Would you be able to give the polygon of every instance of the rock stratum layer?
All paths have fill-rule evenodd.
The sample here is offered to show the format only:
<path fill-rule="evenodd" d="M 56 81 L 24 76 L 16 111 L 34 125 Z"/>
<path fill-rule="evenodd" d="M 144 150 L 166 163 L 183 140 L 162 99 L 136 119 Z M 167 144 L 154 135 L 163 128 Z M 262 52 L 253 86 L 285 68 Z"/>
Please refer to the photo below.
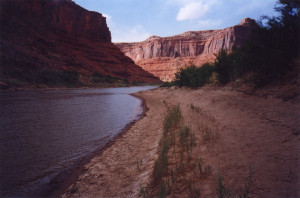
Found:
<path fill-rule="evenodd" d="M 99 13 L 88 11 L 69 0 L 0 0 L 1 13 L 0 18 L 1 22 L 0 45 L 1 46 L 0 55 L 1 66 L 0 74 L 2 79 L 9 78 L 21 79 L 26 77 L 27 74 L 43 70 L 61 70 L 76 71 L 83 76 L 90 76 L 95 72 L 132 81 L 153 82 L 159 82 L 159 79 L 155 77 L 138 66 L 129 58 L 124 55 L 115 45 L 111 43 L 111 35 L 106 23 L 106 18 Z"/>
<path fill-rule="evenodd" d="M 200 65 L 206 62 L 213 62 L 216 53 L 223 49 L 231 50 L 234 45 L 237 46 L 241 45 L 248 36 L 252 27 L 254 26 L 255 22 L 253 19 L 245 18 L 238 25 L 219 30 L 197 31 L 190 31 L 179 35 L 168 37 L 163 37 L 153 36 L 142 42 L 128 43 L 114 43 L 118 47 L 139 66 L 158 77 L 164 81 L 169 81 L 173 79 L 174 75 L 178 70 L 191 62 L 196 65 Z"/>

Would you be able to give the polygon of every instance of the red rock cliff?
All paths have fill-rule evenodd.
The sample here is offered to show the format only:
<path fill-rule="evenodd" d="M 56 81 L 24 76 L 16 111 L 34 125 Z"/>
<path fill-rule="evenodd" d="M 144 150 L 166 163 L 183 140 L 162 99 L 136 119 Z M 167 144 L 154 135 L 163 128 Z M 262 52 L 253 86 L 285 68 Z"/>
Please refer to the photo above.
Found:
<path fill-rule="evenodd" d="M 46 69 L 49 70 L 68 70 L 77 71 L 84 76 L 88 76 L 95 72 L 99 72 L 105 75 L 109 75 L 115 77 L 125 78 L 131 81 L 158 82 L 158 79 L 135 64 L 131 59 L 127 57 L 116 47 L 111 42 L 111 35 L 106 23 L 106 19 L 99 13 L 88 11 L 79 6 L 70 0 L 0 0 L 0 6 L 1 10 L 0 15 L 1 25 L 0 40 L 0 59 L 1 63 L 0 72 L 0 77 L 5 78 L 10 77 L 18 79 L 23 78 L 27 72 L 34 72 Z"/>
<path fill-rule="evenodd" d="M 2 22 L 7 23 L 10 18 L 15 18 L 15 20 L 21 20 L 28 25 L 41 31 L 53 31 L 59 33 L 67 33 L 77 37 L 85 38 L 89 40 L 98 41 L 111 42 L 111 35 L 106 23 L 106 19 L 100 13 L 92 12 L 87 11 L 70 0 L 1 0 L 1 11 L 4 12 Z"/>
<path fill-rule="evenodd" d="M 146 70 L 158 77 L 164 81 L 169 81 L 174 77 L 174 73 L 190 62 L 192 62 L 197 65 L 203 64 L 205 62 L 214 60 L 214 54 L 218 53 L 222 49 L 226 49 L 231 50 L 233 45 L 239 46 L 249 34 L 251 28 L 255 22 L 253 19 L 245 18 L 238 25 L 220 30 L 198 31 L 190 31 L 179 35 L 168 37 L 163 37 L 153 36 L 142 42 L 130 43 L 116 43 L 115 45 L 136 63 Z"/>

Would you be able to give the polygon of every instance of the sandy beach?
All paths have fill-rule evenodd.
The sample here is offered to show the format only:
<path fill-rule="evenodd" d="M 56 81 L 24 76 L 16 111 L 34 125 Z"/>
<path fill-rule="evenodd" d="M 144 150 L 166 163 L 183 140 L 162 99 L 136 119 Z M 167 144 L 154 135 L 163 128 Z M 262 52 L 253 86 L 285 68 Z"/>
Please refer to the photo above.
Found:
<path fill-rule="evenodd" d="M 299 159 L 300 155 L 300 120 L 299 89 L 293 90 L 295 94 L 287 98 L 275 94 L 271 91 L 261 92 L 254 94 L 248 94 L 244 92 L 234 91 L 228 88 L 218 88 L 208 87 L 195 90 L 184 88 L 159 88 L 136 93 L 136 96 L 145 99 L 147 111 L 144 117 L 134 124 L 119 138 L 109 147 L 85 165 L 77 180 L 66 190 L 62 197 L 141 197 L 141 188 L 151 183 L 151 179 L 155 160 L 157 159 L 159 150 L 159 142 L 163 134 L 163 121 L 169 108 L 173 105 L 179 104 L 182 112 L 183 122 L 195 135 L 196 145 L 191 153 L 192 161 L 198 159 L 211 168 L 209 174 L 204 178 L 195 176 L 192 170 L 186 170 L 184 178 L 193 177 L 193 185 L 200 191 L 200 197 L 217 197 L 216 189 L 217 187 L 216 176 L 218 172 L 223 177 L 225 186 L 237 194 L 241 192 L 248 180 L 250 166 L 254 167 L 253 182 L 250 194 L 254 197 L 299 197 L 300 175 Z M 172 197 L 189 197 L 189 187 L 183 178 L 175 183 L 172 192 L 168 195 Z M 205 142 L 204 129 L 210 132 L 211 141 Z"/>

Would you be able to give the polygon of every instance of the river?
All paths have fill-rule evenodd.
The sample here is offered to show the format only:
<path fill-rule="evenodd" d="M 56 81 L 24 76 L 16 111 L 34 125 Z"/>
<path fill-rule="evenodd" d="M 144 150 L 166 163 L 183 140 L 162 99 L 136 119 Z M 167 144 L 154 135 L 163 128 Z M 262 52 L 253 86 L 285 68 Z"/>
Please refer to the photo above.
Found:
<path fill-rule="evenodd" d="M 1 92 L 0 117 L 0 158 L 1 162 L 0 171 L 0 197 L 20 197 L 27 196 L 48 185 L 55 176 L 75 163 L 82 158 L 103 147 L 119 133 L 130 123 L 138 119 L 142 112 L 141 100 L 130 95 L 132 93 L 153 88 L 152 86 L 146 86 L 142 87 L 116 88 L 94 89 L 37 90 L 13 92 Z"/>

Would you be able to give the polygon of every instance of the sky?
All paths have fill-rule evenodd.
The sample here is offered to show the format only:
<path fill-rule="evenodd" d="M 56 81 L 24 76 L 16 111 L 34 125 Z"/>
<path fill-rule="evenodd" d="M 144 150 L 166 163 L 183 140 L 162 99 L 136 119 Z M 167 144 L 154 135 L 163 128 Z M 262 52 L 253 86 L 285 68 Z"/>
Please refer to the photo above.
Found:
<path fill-rule="evenodd" d="M 277 0 L 73 0 L 74 2 L 88 10 L 98 12 L 102 14 L 106 17 L 108 26 L 112 35 L 112 42 L 135 42 L 142 41 L 153 35 L 164 37 L 171 36 L 183 33 L 187 31 L 197 31 L 215 29 L 221 29 L 238 24 L 243 18 L 248 17 L 258 20 L 263 15 L 273 16 L 276 15 L 274 8 Z"/>

